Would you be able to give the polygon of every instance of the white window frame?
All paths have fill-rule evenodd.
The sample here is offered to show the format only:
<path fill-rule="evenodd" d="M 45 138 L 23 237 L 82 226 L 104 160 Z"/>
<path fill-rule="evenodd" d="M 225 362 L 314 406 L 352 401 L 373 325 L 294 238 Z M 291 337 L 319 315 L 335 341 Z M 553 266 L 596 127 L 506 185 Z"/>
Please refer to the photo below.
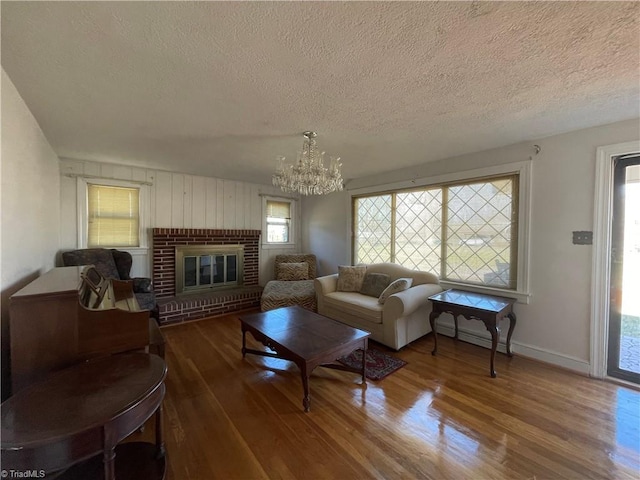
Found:
<path fill-rule="evenodd" d="M 531 296 L 529 279 L 530 251 L 530 244 L 532 161 L 528 161 L 517 162 L 431 177 L 419 178 L 412 180 L 391 184 L 360 188 L 349 191 L 348 203 L 349 223 L 347 245 L 352 245 L 353 212 L 352 208 L 354 197 L 366 195 L 372 195 L 419 187 L 425 187 L 445 183 L 471 180 L 484 177 L 495 177 L 504 175 L 519 174 L 518 224 L 517 281 L 516 290 L 470 284 L 452 281 L 440 281 L 443 288 L 458 288 L 471 291 L 515 298 L 520 303 L 528 304 Z M 353 249 L 351 249 L 351 256 L 353 256 Z M 352 264 L 355 259 L 351 258 Z"/>
<path fill-rule="evenodd" d="M 262 249 L 296 248 L 298 233 L 297 210 L 298 203 L 297 199 L 290 197 L 271 196 L 265 195 L 262 198 Z M 280 202 L 290 202 L 290 208 L 289 241 L 287 242 L 269 242 L 267 234 L 267 201 Z"/>
<path fill-rule="evenodd" d="M 117 180 L 77 177 L 77 194 L 78 236 L 78 248 L 88 248 L 88 185 L 95 185 L 129 188 L 135 188 L 139 190 L 139 237 L 140 245 L 137 247 L 104 247 L 107 248 L 116 248 L 134 254 L 139 254 L 146 253 L 149 248 L 147 231 L 150 211 L 149 192 L 149 186 L 145 184 Z"/>

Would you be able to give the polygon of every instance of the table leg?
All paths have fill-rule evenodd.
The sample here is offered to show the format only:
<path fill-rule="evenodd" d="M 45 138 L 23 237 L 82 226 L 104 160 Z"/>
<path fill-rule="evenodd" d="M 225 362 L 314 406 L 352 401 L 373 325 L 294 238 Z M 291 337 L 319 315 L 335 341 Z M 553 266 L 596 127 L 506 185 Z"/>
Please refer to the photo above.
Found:
<path fill-rule="evenodd" d="M 115 447 L 108 447 L 106 445 L 103 453 L 104 475 L 105 480 L 115 480 Z"/>
<path fill-rule="evenodd" d="M 509 318 L 510 322 L 506 343 L 507 355 L 512 358 L 511 344 L 511 340 L 512 334 L 514 330 L 516 322 L 516 317 L 515 313 L 511 312 L 506 315 Z"/>
<path fill-rule="evenodd" d="M 243 358 L 245 358 L 246 352 L 246 331 L 244 328 L 242 331 L 242 354 Z"/>
<path fill-rule="evenodd" d="M 429 320 L 430 324 L 432 332 L 433 332 L 434 340 L 434 348 L 432 351 L 432 355 L 436 355 L 437 351 L 437 333 L 436 329 L 437 325 L 436 320 L 437 318 L 440 314 L 440 312 L 433 311 L 430 313 Z"/>
<path fill-rule="evenodd" d="M 303 402 L 304 411 L 307 412 L 310 410 L 309 383 L 309 375 L 307 371 L 307 367 L 306 363 L 302 363 L 300 366 L 302 380 L 304 393 Z"/>
<path fill-rule="evenodd" d="M 487 325 L 487 329 L 490 333 L 492 338 L 492 344 L 490 362 L 490 373 L 492 378 L 496 378 L 497 374 L 494 368 L 494 361 L 498 343 L 500 332 L 495 320 L 494 323 Z"/>
<path fill-rule="evenodd" d="M 368 342 L 366 338 L 364 341 L 363 349 L 362 362 L 362 384 L 366 384 L 366 360 L 367 346 Z"/>
<path fill-rule="evenodd" d="M 156 411 L 155 418 L 155 425 L 156 449 L 156 459 L 164 457 L 166 453 L 164 441 L 163 436 L 163 409 L 162 402 Z"/>
<path fill-rule="evenodd" d="M 455 334 L 454 338 L 457 340 L 458 340 L 458 315 L 454 313 L 455 314 L 452 314 L 454 320 Z"/>

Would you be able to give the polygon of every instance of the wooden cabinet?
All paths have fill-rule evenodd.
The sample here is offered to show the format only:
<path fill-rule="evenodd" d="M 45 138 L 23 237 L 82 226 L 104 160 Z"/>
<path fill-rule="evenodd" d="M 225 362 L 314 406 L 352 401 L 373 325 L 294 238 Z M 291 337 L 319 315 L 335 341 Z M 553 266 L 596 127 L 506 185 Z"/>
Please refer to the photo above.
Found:
<path fill-rule="evenodd" d="M 43 378 L 48 372 L 69 366 L 77 362 L 77 324 L 78 290 L 81 282 L 80 273 L 83 267 L 62 267 L 52 269 L 17 292 L 10 299 L 10 327 L 11 381 L 13 394 L 32 383 Z"/>
<path fill-rule="evenodd" d="M 151 337 L 157 345 L 153 351 L 163 357 L 163 343 L 162 336 L 154 320 L 149 318 L 149 311 L 139 309 L 131 288 L 128 302 L 121 301 L 124 295 L 119 286 L 114 294 L 113 286 L 109 285 L 109 293 L 102 298 L 100 304 L 87 308 L 80 303 L 79 290 L 83 283 L 82 272 L 86 267 L 71 266 L 55 268 L 46 273 L 13 295 L 10 300 L 10 337 L 12 394 L 43 378 L 50 372 L 64 368 L 91 357 L 107 354 L 147 348 Z"/>

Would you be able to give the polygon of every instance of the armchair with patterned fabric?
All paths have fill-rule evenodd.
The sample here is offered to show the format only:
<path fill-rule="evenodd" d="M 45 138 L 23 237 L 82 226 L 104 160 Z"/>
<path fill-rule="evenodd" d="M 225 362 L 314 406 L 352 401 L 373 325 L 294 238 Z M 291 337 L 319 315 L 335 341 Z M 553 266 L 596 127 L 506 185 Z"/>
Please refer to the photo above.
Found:
<path fill-rule="evenodd" d="M 130 273 L 132 265 L 132 257 L 130 253 L 114 249 L 98 248 L 91 248 L 68 251 L 62 253 L 62 257 L 64 266 L 94 265 L 100 274 L 109 279 L 132 281 L 133 291 L 141 309 L 149 310 L 152 317 L 159 321 L 159 312 L 150 278 L 139 277 L 131 278 Z"/>
<path fill-rule="evenodd" d="M 314 280 L 316 276 L 316 256 L 312 254 L 284 254 L 275 256 L 275 273 L 276 279 L 270 281 L 266 284 L 261 297 L 261 310 L 265 311 L 283 307 L 297 305 L 312 311 L 316 311 L 316 296 L 314 286 Z"/>

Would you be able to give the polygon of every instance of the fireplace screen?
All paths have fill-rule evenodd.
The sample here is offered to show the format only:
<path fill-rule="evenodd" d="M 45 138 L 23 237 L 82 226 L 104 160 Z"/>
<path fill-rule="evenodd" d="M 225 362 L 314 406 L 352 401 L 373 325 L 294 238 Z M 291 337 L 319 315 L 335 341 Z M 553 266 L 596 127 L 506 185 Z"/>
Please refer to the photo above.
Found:
<path fill-rule="evenodd" d="M 243 246 L 223 246 L 176 247 L 176 294 L 188 291 L 240 285 L 242 277 L 242 268 Z"/>

